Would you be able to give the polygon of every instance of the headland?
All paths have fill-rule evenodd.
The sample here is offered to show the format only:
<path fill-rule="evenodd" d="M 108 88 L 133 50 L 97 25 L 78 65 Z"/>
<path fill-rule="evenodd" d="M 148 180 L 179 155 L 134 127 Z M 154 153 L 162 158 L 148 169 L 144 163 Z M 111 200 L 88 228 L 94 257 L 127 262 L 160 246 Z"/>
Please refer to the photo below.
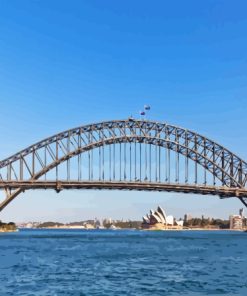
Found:
<path fill-rule="evenodd" d="M 17 231 L 17 227 L 16 227 L 15 223 L 11 222 L 7 223 L 4 223 L 0 221 L 0 233 L 7 232 L 15 232 Z"/>

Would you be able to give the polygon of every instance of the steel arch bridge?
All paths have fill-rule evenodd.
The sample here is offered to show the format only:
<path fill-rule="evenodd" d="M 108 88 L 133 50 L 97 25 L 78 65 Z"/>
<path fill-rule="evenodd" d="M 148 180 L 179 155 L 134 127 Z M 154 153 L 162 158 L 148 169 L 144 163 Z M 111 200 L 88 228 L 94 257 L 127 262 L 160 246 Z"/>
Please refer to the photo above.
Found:
<path fill-rule="evenodd" d="M 0 212 L 18 195 L 28 189 L 54 189 L 58 192 L 63 189 L 114 189 L 164 191 L 169 191 L 210 195 L 217 195 L 223 198 L 236 197 L 247 207 L 247 163 L 236 155 L 217 143 L 195 132 L 165 123 L 129 118 L 125 120 L 118 120 L 86 125 L 65 131 L 43 140 L 5 159 L 0 162 L 0 186 L 6 197 L 0 202 Z"/>

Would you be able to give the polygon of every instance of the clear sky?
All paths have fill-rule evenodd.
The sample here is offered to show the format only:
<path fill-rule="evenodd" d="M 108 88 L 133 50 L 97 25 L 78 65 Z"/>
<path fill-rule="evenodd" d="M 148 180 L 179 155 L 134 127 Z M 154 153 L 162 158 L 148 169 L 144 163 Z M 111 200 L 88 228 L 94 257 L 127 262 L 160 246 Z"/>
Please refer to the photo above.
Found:
<path fill-rule="evenodd" d="M 170 1 L 113 1 L 74 1 L 54 1 L 0 0 L 0 131 L 1 137 L 0 160 L 37 141 L 63 130 L 88 123 L 111 119 L 127 118 L 131 114 L 136 117 L 144 104 L 151 104 L 150 118 L 163 121 L 197 131 L 220 143 L 247 160 L 247 135 L 246 131 L 247 117 L 247 4 L 246 0 Z M 241 208 L 241 203 L 235 199 L 221 200 L 216 197 L 163 193 L 76 191 L 63 192 L 58 195 L 51 191 L 30 191 L 21 195 L 0 214 L 0 219 L 17 221 L 46 220 L 72 221 L 95 217 L 130 218 L 140 219 L 149 209 L 161 204 L 169 213 L 179 217 L 185 214 L 225 217 Z"/>

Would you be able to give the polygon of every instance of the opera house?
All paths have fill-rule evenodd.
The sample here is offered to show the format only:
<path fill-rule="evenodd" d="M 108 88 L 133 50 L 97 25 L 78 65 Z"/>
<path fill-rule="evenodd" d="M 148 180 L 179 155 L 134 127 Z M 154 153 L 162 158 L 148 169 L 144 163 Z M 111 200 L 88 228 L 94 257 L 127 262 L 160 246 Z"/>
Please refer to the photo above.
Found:
<path fill-rule="evenodd" d="M 150 210 L 150 214 L 148 214 L 145 216 L 143 216 L 143 220 L 142 227 L 143 229 L 158 230 L 183 229 L 183 221 L 176 221 L 174 217 L 170 215 L 167 216 L 164 210 L 159 206 L 158 207 L 156 211 L 152 210 Z"/>

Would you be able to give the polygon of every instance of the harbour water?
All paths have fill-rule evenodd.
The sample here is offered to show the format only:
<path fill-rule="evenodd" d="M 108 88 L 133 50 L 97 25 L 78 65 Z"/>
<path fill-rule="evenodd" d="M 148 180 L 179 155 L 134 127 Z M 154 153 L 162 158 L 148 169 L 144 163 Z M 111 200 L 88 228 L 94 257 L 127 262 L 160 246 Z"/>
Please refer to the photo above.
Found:
<path fill-rule="evenodd" d="M 16 233 L 0 234 L 0 295 L 54 295 L 119 295 L 215 295 L 247 295 L 247 233 L 226 231 L 148 231 L 126 230 L 21 230 Z"/>

